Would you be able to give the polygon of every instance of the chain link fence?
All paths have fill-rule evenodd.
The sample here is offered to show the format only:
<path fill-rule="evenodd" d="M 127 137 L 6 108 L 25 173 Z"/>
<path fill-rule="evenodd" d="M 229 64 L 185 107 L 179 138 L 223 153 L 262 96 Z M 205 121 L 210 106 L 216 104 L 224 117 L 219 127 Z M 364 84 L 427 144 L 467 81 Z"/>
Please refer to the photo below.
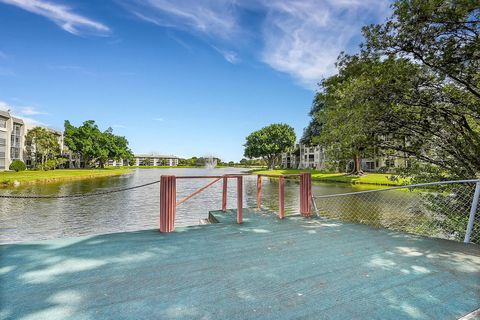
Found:
<path fill-rule="evenodd" d="M 384 228 L 427 236 L 480 244 L 480 205 L 478 205 L 478 199 L 480 195 L 480 180 L 463 180 L 421 184 L 342 194 L 319 196 L 313 196 L 314 209 L 320 217 L 340 220 L 355 223 L 367 224 L 379 228 Z"/>

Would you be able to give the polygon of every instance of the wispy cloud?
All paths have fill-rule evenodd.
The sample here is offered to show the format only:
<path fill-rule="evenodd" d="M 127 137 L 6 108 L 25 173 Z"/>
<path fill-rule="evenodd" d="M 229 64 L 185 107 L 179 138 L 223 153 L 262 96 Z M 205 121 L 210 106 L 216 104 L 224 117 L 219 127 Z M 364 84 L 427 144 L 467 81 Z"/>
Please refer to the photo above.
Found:
<path fill-rule="evenodd" d="M 45 17 L 53 21 L 64 30 L 73 34 L 78 35 L 84 32 L 92 32 L 98 34 L 108 34 L 110 30 L 106 25 L 76 13 L 72 11 L 72 8 L 64 5 L 42 0 L 0 0 L 0 2 L 16 6 L 25 10 Z"/>
<path fill-rule="evenodd" d="M 31 117 L 30 116 L 42 114 L 47 114 L 40 111 L 33 107 L 23 107 L 15 106 L 4 101 L 0 101 L 0 110 L 9 111 L 11 115 L 23 119 L 27 126 L 33 127 L 34 126 L 48 126 L 47 124 Z"/>
<path fill-rule="evenodd" d="M 345 0 L 341 1 L 334 0 L 324 1 L 293 1 L 287 2 L 279 1 L 264 1 L 268 13 L 263 30 L 264 48 L 260 58 L 267 64 L 277 70 L 290 74 L 304 86 L 312 88 L 324 77 L 331 75 L 335 70 L 334 64 L 340 52 L 346 50 L 353 38 L 359 34 L 361 26 L 374 16 L 384 14 L 385 6 L 372 0 L 358 1 Z"/>
<path fill-rule="evenodd" d="M 0 101 L 0 110 L 5 111 L 11 110 L 11 109 L 10 105 L 3 101 Z"/>
<path fill-rule="evenodd" d="M 359 35 L 361 26 L 371 22 L 383 20 L 389 12 L 389 1 L 365 0 L 251 0 L 239 1 L 235 0 L 201 1 L 192 0 L 180 1 L 156 0 L 128 0 L 127 8 L 140 19 L 160 26 L 178 29 L 193 33 L 207 35 L 209 43 L 218 40 L 214 47 L 231 64 L 239 61 L 238 50 L 219 50 L 219 48 L 238 46 L 239 40 L 244 41 L 246 35 L 260 33 L 261 49 L 256 54 L 260 60 L 274 69 L 289 74 L 303 86 L 313 88 L 324 77 L 332 74 L 335 70 L 334 64 L 340 52 L 348 49 Z M 242 19 L 242 13 L 247 10 L 261 12 L 262 19 L 260 30 L 244 30 L 249 28 Z"/>
<path fill-rule="evenodd" d="M 188 51 L 191 52 L 193 51 L 192 47 L 186 43 L 186 42 L 182 40 L 170 33 L 167 33 L 168 37 L 175 41 L 177 43 Z"/>
<path fill-rule="evenodd" d="M 13 71 L 12 70 L 1 67 L 0 68 L 0 76 L 16 76 L 16 73 Z"/>
<path fill-rule="evenodd" d="M 26 106 L 24 107 L 20 107 L 19 110 L 20 114 L 25 115 L 34 115 L 47 114 L 44 112 L 39 110 L 35 107 Z"/>
<path fill-rule="evenodd" d="M 158 117 L 154 118 L 152 118 L 153 121 L 157 121 L 162 122 L 164 121 L 164 118 Z"/>
<path fill-rule="evenodd" d="M 217 46 L 212 46 L 213 48 L 223 56 L 226 61 L 232 64 L 235 64 L 239 62 L 239 60 L 238 56 L 236 52 L 230 50 L 226 50 L 215 47 Z"/>
<path fill-rule="evenodd" d="M 57 70 L 64 71 L 73 72 L 77 73 L 91 76 L 95 76 L 97 74 L 96 73 L 84 67 L 75 65 L 48 65 L 47 67 L 53 70 Z"/>
<path fill-rule="evenodd" d="M 128 8 L 134 15 L 143 20 L 160 26 L 173 27 L 189 31 L 193 31 L 216 36 L 226 38 L 233 34 L 238 28 L 235 17 L 235 1 L 231 0 L 214 0 L 198 1 L 194 0 L 188 1 L 166 0 L 123 0 L 118 2 Z"/>

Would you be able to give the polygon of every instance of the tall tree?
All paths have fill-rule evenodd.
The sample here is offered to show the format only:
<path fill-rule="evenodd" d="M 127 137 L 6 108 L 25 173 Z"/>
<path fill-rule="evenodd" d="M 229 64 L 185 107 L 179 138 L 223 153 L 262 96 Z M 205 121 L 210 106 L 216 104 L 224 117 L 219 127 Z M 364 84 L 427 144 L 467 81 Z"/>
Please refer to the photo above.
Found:
<path fill-rule="evenodd" d="M 478 99 L 480 98 L 480 0 L 398 0 L 393 4 L 394 14 L 385 24 L 372 25 L 362 28 L 366 41 L 362 46 L 364 48 L 363 53 L 369 55 L 394 55 L 400 57 L 412 58 L 440 76 L 463 88 Z"/>
<path fill-rule="evenodd" d="M 315 94 L 315 96 L 309 115 L 312 118 L 307 127 L 303 130 L 303 135 L 300 141 L 303 144 L 312 145 L 314 142 L 315 137 L 319 136 L 323 127 L 323 123 L 322 114 L 325 108 L 324 102 L 321 96 Z"/>
<path fill-rule="evenodd" d="M 317 143 L 322 145 L 330 158 L 346 163 L 350 158 L 353 164 L 351 174 L 362 174 L 361 159 L 373 155 L 377 136 L 377 129 L 372 118 L 369 102 L 358 98 L 359 90 L 368 79 L 362 77 L 362 73 L 371 67 L 355 58 L 343 56 L 338 62 L 339 73 L 321 82 L 321 90 L 316 94 L 315 101 L 318 111 L 313 114 L 309 127 L 320 129 L 317 135 L 310 139 L 312 143 Z M 343 62 L 349 60 L 348 64 Z"/>
<path fill-rule="evenodd" d="M 32 162 L 43 167 L 46 161 L 57 158 L 60 154 L 60 147 L 58 139 L 56 135 L 52 132 L 44 128 L 40 127 L 36 127 L 27 131 L 25 140 L 26 150 L 28 155 L 32 160 Z"/>
<path fill-rule="evenodd" d="M 382 74 L 384 81 L 394 81 L 399 72 L 408 76 L 395 89 L 394 96 L 387 91 L 381 97 L 384 102 L 391 102 L 393 96 L 396 103 L 394 113 L 386 124 L 389 131 L 401 131 L 409 143 L 403 146 L 395 142 L 387 147 L 404 150 L 416 158 L 436 166 L 448 175 L 456 177 L 471 177 L 478 176 L 480 172 L 480 97 L 480 0 L 398 0 L 393 4 L 394 14 L 385 24 L 373 25 L 364 28 L 365 41 L 362 54 L 366 57 L 390 56 L 395 59 L 411 61 L 411 65 L 401 69 L 387 70 Z"/>
<path fill-rule="evenodd" d="M 286 124 L 272 124 L 257 131 L 252 132 L 246 139 L 244 155 L 249 158 L 262 158 L 270 169 L 273 169 L 278 163 L 282 153 L 290 151 L 294 148 L 296 137 L 294 130 L 292 127 Z"/>
<path fill-rule="evenodd" d="M 351 140 L 366 128 L 377 137 L 371 140 L 377 153 L 401 152 L 429 166 L 421 169 L 436 175 L 453 178 L 470 178 L 480 175 L 480 99 L 478 95 L 480 62 L 480 41 L 479 37 L 480 9 L 478 1 L 399 0 L 394 3 L 394 15 L 384 24 L 364 27 L 365 42 L 361 54 L 356 56 L 340 55 L 338 62 L 339 74 L 323 81 L 316 98 L 322 97 L 326 101 L 325 110 L 319 119 L 326 121 L 319 136 L 324 143 Z M 353 137 L 343 137 L 353 132 Z"/>
<path fill-rule="evenodd" d="M 71 151 L 80 154 L 85 163 L 86 166 L 92 166 L 97 164 L 103 168 L 109 159 L 130 159 L 134 156 L 129 148 L 127 139 L 124 137 L 114 135 L 111 128 L 102 133 L 93 120 L 85 121 L 80 127 L 75 127 L 67 120 L 65 123 L 65 130 L 64 137 L 65 143 Z"/>

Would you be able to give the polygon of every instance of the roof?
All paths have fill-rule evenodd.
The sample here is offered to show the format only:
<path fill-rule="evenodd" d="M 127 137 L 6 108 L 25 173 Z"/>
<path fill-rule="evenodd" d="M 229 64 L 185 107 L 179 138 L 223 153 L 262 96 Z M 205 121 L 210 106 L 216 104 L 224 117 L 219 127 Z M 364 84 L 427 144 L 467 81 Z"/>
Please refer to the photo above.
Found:
<path fill-rule="evenodd" d="M 9 112 L 2 110 L 0 110 L 0 116 L 1 116 L 9 118 L 11 117 L 9 113 Z"/>
<path fill-rule="evenodd" d="M 25 124 L 24 123 L 23 119 L 12 117 L 13 122 L 21 124 Z"/>

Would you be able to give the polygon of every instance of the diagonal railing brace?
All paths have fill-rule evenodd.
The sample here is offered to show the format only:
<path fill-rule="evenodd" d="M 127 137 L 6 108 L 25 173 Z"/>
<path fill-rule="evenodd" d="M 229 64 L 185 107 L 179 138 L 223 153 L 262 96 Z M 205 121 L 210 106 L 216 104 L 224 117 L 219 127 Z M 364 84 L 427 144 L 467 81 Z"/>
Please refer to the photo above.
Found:
<path fill-rule="evenodd" d="M 222 177 L 216 179 L 204 186 L 200 188 L 194 192 L 190 195 L 184 198 L 176 203 L 176 206 L 178 206 L 183 203 L 197 195 L 206 189 L 220 180 L 224 178 Z"/>

